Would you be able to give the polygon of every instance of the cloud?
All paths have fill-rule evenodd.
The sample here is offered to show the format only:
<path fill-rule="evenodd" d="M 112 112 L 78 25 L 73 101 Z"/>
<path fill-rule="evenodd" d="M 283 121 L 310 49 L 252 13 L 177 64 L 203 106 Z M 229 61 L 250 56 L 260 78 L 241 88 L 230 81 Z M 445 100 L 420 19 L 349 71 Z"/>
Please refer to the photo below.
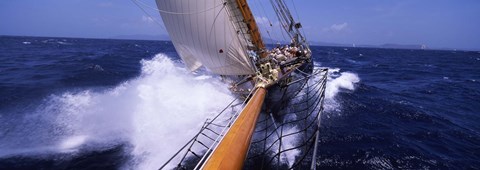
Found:
<path fill-rule="evenodd" d="M 142 21 L 148 23 L 153 23 L 154 22 L 153 18 L 146 16 L 142 16 Z"/>
<path fill-rule="evenodd" d="M 330 28 L 331 30 L 336 31 L 340 31 L 345 29 L 348 25 L 349 24 L 345 22 L 341 24 L 333 24 Z"/>
<path fill-rule="evenodd" d="M 266 17 L 262 16 L 255 16 L 255 20 L 258 26 L 265 29 L 270 29 L 272 27 L 277 28 L 281 26 L 280 22 L 278 21 L 273 20 L 273 21 Z"/>
<path fill-rule="evenodd" d="M 255 16 L 255 20 L 257 24 L 262 25 L 269 25 L 269 23 L 268 18 L 264 17 L 261 17 Z"/>
<path fill-rule="evenodd" d="M 348 23 L 346 22 L 339 24 L 334 24 L 327 28 L 324 28 L 323 31 L 328 32 L 339 32 L 344 30 L 347 29 L 348 25 Z"/>

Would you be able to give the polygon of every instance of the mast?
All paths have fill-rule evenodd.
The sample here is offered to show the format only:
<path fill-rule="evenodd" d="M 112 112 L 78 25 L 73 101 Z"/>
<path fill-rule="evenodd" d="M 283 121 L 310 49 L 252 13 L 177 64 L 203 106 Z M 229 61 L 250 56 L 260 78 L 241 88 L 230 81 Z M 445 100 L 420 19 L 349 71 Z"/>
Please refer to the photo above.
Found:
<path fill-rule="evenodd" d="M 272 71 L 270 63 L 261 64 L 262 71 L 257 76 L 258 82 L 254 85 L 257 87 L 255 92 L 226 134 L 224 136 L 203 165 L 201 169 L 234 169 L 241 170 L 245 160 L 249 149 L 252 137 L 267 91 L 268 87 L 276 83 L 278 73 L 274 76 L 274 71 Z M 264 44 L 257 25 L 250 9 L 247 4 L 246 0 L 227 0 L 227 4 L 230 8 L 230 16 L 236 25 L 239 33 L 243 33 L 248 44 L 249 50 L 254 50 L 261 58 L 265 58 L 267 55 Z"/>
<path fill-rule="evenodd" d="M 251 98 L 245 106 L 229 130 L 222 139 L 221 141 L 206 161 L 202 168 L 207 170 L 214 169 L 242 169 L 245 160 L 249 149 L 251 140 L 267 91 L 266 87 L 270 83 L 263 82 L 263 81 L 256 84 L 257 89 Z M 239 32 L 243 32 L 246 40 L 253 45 L 253 49 L 251 48 L 248 50 L 253 50 L 262 58 L 266 56 L 265 47 L 257 25 L 253 15 L 246 1 L 247 0 L 228 0 L 230 4 L 231 11 L 230 15 L 240 29 Z M 239 12 L 242 16 L 237 16 Z M 241 30 L 246 28 L 247 31 Z"/>
<path fill-rule="evenodd" d="M 264 44 L 257 25 L 254 18 L 252 13 L 246 1 L 247 0 L 236 0 L 237 5 L 241 12 L 245 22 L 250 32 L 251 39 L 253 44 L 256 48 L 260 50 L 265 48 L 265 46 Z"/>
<path fill-rule="evenodd" d="M 189 69 L 194 70 L 202 66 L 214 73 L 220 75 L 230 75 L 237 76 L 250 75 L 252 82 L 255 82 L 255 92 L 221 140 L 205 161 L 201 161 L 197 166 L 201 165 L 201 169 L 241 169 L 248 152 L 257 121 L 263 105 L 268 88 L 279 82 L 279 75 L 285 77 L 295 70 L 293 68 L 305 60 L 288 65 L 288 69 L 285 73 L 278 64 L 273 63 L 273 59 L 268 58 L 260 63 L 255 63 L 257 56 L 265 59 L 268 54 L 257 24 L 246 0 L 223 0 L 219 1 L 203 0 L 156 0 L 159 11 L 176 50 Z M 289 29 L 285 31 L 294 35 L 301 24 L 295 24 L 291 16 L 284 21 L 289 24 Z M 280 9 L 283 19 L 289 12 L 282 3 L 276 10 Z"/>
<path fill-rule="evenodd" d="M 229 8 L 229 15 L 232 19 L 239 33 L 243 34 L 244 37 L 249 48 L 249 50 L 253 50 L 262 57 L 266 56 L 265 51 L 264 53 L 265 46 L 262 39 L 259 28 L 251 11 L 246 0 L 226 0 L 227 4 Z"/>

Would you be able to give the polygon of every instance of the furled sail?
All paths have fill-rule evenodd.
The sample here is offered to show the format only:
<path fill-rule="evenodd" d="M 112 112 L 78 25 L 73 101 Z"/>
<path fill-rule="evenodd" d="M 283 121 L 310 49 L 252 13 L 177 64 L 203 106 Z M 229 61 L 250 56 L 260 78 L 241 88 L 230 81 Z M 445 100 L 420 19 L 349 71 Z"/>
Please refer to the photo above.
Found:
<path fill-rule="evenodd" d="M 190 70 L 195 70 L 203 65 L 213 73 L 221 75 L 245 75 L 254 74 L 254 67 L 247 52 L 252 45 L 248 37 L 242 34 L 243 31 L 235 21 L 237 18 L 230 17 L 233 8 L 230 6 L 234 4 L 224 0 L 156 0 L 157 5 L 166 28 L 175 47 L 180 56 Z M 242 18 L 237 19 L 242 21 Z"/>

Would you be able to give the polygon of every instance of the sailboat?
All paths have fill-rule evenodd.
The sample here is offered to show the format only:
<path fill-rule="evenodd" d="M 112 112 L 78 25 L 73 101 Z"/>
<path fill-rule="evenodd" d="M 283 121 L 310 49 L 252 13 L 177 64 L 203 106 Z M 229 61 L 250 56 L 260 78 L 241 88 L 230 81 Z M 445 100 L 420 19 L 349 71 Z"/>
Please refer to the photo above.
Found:
<path fill-rule="evenodd" d="M 157 7 L 167 31 L 176 50 L 188 69 L 194 71 L 202 67 L 223 79 L 240 102 L 232 101 L 225 109 L 212 119 L 207 120 L 197 134 L 164 164 L 160 169 L 233 169 L 252 168 L 256 169 L 287 168 L 315 169 L 317 142 L 319 134 L 320 116 L 323 109 L 323 102 L 328 69 L 316 69 L 312 60 L 312 53 L 304 35 L 299 31 L 302 27 L 301 23 L 295 20 L 286 4 L 283 0 L 269 0 L 275 12 L 281 28 L 291 41 L 283 45 L 278 44 L 270 48 L 264 43 L 260 29 L 246 0 L 156 0 Z"/>

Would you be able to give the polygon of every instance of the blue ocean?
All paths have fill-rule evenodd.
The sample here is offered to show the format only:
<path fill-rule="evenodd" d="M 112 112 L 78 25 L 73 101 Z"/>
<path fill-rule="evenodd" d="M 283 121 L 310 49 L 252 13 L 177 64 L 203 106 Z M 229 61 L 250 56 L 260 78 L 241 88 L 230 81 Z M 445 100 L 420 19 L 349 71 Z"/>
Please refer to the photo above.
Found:
<path fill-rule="evenodd" d="M 189 72 L 182 63 L 171 42 L 165 41 L 121 40 L 0 36 L 0 169 L 157 169 L 198 130 L 204 120 L 219 111 L 233 99 L 226 85 L 217 77 L 201 70 L 193 73 Z M 329 68 L 325 105 L 325 110 L 322 115 L 317 162 L 317 168 L 324 169 L 480 169 L 480 52 L 464 51 L 415 50 L 312 46 L 312 51 L 316 66 Z"/>

